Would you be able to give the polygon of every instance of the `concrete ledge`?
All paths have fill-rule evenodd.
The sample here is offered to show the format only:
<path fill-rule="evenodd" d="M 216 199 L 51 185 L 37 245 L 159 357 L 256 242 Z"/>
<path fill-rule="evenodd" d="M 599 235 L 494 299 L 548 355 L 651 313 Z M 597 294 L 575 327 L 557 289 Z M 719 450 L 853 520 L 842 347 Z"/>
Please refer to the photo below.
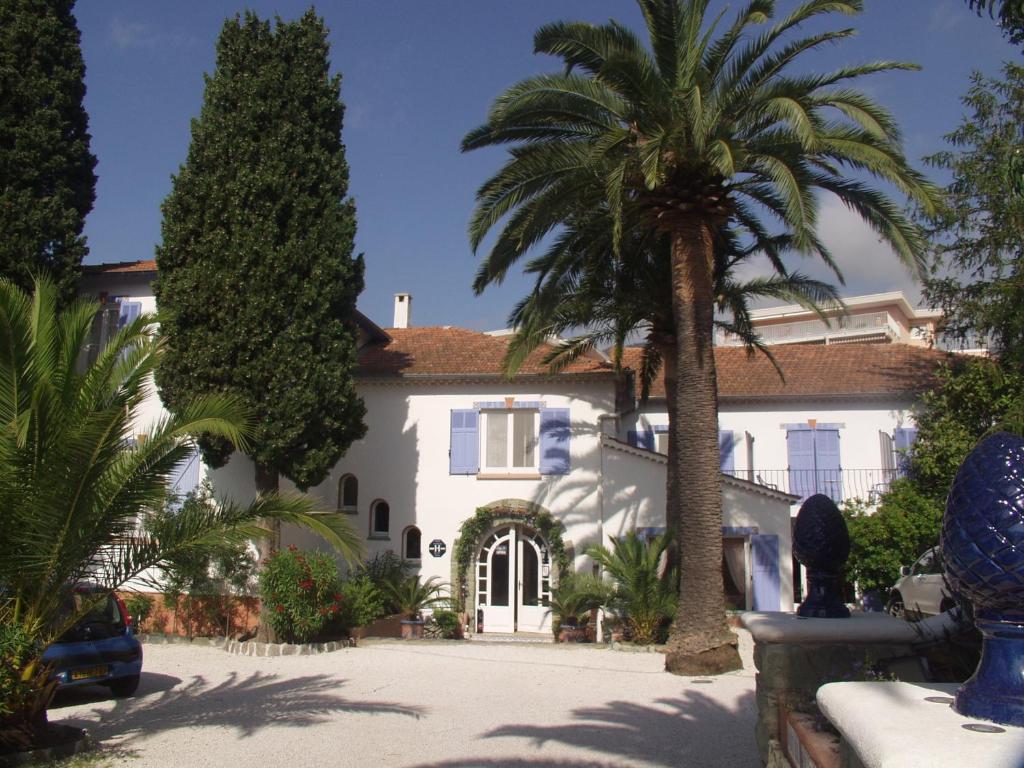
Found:
<path fill-rule="evenodd" d="M 222 637 L 200 637 L 188 638 L 184 636 L 159 634 L 141 634 L 136 636 L 139 641 L 145 644 L 155 645 L 164 644 L 187 644 L 191 645 L 224 648 L 229 639 Z"/>
<path fill-rule="evenodd" d="M 227 652 L 242 655 L 261 657 L 284 656 L 302 656 L 317 655 L 334 652 L 349 647 L 348 642 L 343 640 L 323 643 L 299 644 L 287 644 L 265 643 L 250 641 L 241 642 L 229 639 L 223 647 Z"/>
<path fill-rule="evenodd" d="M 226 638 L 188 638 L 175 635 L 141 635 L 137 638 L 142 642 L 150 645 L 167 644 L 187 644 L 218 648 L 234 654 L 260 657 L 279 656 L 307 656 L 334 652 L 349 647 L 349 642 L 345 640 L 306 644 L 287 644 L 265 643 L 253 641 L 239 641 Z"/>
<path fill-rule="evenodd" d="M 741 616 L 742 625 L 749 630 L 757 643 L 790 643 L 807 645 L 824 644 L 852 645 L 886 643 L 901 644 L 914 644 L 921 641 L 921 634 L 914 625 L 883 613 L 852 613 L 849 619 L 826 619 L 798 617 L 794 614 L 777 612 L 744 612 Z"/>
<path fill-rule="evenodd" d="M 982 733 L 965 730 L 962 725 L 983 722 L 959 715 L 947 704 L 926 701 L 926 697 L 953 696 L 958 688 L 958 684 L 914 684 L 902 682 L 845 682 L 823 685 L 817 693 L 817 702 L 820 709 L 841 734 L 844 754 L 853 752 L 846 764 L 868 768 L 962 768 L 966 766 L 983 766 L 987 768 L 1019 768 L 1024 762 L 1024 728 L 1001 726 L 1002 733 Z"/>

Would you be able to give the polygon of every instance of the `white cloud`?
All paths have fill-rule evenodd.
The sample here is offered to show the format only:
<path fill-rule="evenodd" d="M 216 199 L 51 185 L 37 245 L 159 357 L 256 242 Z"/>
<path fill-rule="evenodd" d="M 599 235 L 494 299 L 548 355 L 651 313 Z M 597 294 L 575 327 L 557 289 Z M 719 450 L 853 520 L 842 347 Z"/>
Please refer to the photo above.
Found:
<path fill-rule="evenodd" d="M 111 23 L 111 36 L 114 42 L 121 48 L 127 48 L 145 46 L 152 36 L 147 25 L 139 22 L 129 22 L 115 17 Z"/>
<path fill-rule="evenodd" d="M 902 290 L 912 304 L 916 305 L 920 297 L 920 285 L 889 246 L 857 215 L 833 196 L 821 200 L 818 222 L 819 235 L 837 264 L 845 280 L 845 285 L 839 285 L 834 273 L 817 257 L 792 257 L 786 260 L 790 269 L 836 285 L 843 297 L 897 290 Z M 765 257 L 758 257 L 740 267 L 736 273 L 740 280 L 771 273 L 771 268 Z"/>
<path fill-rule="evenodd" d="M 928 17 L 926 32 L 930 34 L 952 30 L 960 26 L 965 18 L 963 3 L 955 3 L 951 0 L 945 0 L 934 5 Z"/>
<path fill-rule="evenodd" d="M 183 33 L 172 33 L 155 30 L 152 25 L 141 22 L 128 21 L 116 16 L 111 22 L 110 29 L 111 40 L 121 49 L 138 48 L 175 47 L 182 47 L 191 45 L 196 42 L 196 37 Z"/>

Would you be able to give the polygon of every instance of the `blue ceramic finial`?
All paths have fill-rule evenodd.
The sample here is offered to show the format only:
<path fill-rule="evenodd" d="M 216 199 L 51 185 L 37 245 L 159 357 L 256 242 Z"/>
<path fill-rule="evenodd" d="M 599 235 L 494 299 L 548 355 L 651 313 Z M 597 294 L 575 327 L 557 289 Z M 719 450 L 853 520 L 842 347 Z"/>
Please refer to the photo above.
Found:
<path fill-rule="evenodd" d="M 808 498 L 803 504 L 796 518 L 793 540 L 793 553 L 797 560 L 808 569 L 808 595 L 797 610 L 798 616 L 820 618 L 849 618 L 850 614 L 842 599 L 842 572 L 850 551 L 850 541 L 845 521 L 833 500 L 826 495 L 817 494 Z"/>
<path fill-rule="evenodd" d="M 977 625 L 983 636 L 982 657 L 974 676 L 960 687 L 953 708 L 961 714 L 1016 726 L 1024 726 L 1024 438 L 1000 431 L 982 440 L 962 464 L 951 487 L 943 520 L 941 543 L 945 573 L 952 589 L 973 600 Z"/>

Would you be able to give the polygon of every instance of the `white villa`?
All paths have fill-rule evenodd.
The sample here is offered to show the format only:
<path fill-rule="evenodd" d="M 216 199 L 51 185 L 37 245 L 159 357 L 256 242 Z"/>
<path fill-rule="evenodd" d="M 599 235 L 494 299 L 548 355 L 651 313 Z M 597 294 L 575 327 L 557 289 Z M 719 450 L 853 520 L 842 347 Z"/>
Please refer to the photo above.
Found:
<path fill-rule="evenodd" d="M 581 359 L 554 376 L 533 356 L 512 381 L 500 374 L 507 336 L 457 328 L 411 327 L 411 295 L 397 294 L 393 328 L 382 329 L 357 312 L 360 335 L 358 390 L 366 405 L 367 437 L 353 444 L 322 485 L 309 490 L 327 507 L 350 515 L 370 554 L 391 549 L 417 565 L 424 578 L 436 576 L 462 590 L 471 626 L 481 632 L 546 632 L 550 622 L 545 600 L 562 563 L 579 571 L 593 568 L 586 547 L 633 530 L 649 533 L 665 529 L 664 392 L 655 387 L 646 403 L 637 400 L 633 375 L 640 351 L 629 350 L 621 373 L 600 356 Z M 794 592 L 790 520 L 802 497 L 821 491 L 837 499 L 878 494 L 900 471 L 900 451 L 914 438 L 911 406 L 944 353 L 929 349 L 909 330 L 867 343 L 837 343 L 828 337 L 773 350 L 786 378 L 783 382 L 767 359 L 724 344 L 716 349 L 721 404 L 724 576 L 729 602 L 739 609 L 792 610 Z M 87 266 L 80 292 L 100 299 L 106 308 L 94 340 L 98 345 L 121 318 L 156 310 L 151 286 L 157 267 L 153 261 Z M 254 494 L 253 465 L 238 454 L 223 468 L 209 473 L 217 492 L 244 502 Z M 862 304 L 864 312 L 888 314 L 886 329 L 915 325 L 914 315 L 900 293 Z M 185 492 L 198 482 L 202 469 L 197 458 L 182 470 L 177 487 Z M 283 543 L 315 548 L 313 535 L 287 529 Z M 161 409 L 154 393 L 139 434 Z"/>

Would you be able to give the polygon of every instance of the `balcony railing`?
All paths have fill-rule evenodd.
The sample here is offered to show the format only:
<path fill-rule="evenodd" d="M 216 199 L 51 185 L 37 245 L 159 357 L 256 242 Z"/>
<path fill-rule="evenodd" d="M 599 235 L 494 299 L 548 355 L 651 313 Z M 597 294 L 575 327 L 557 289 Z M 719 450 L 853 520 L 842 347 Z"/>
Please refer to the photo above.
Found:
<path fill-rule="evenodd" d="M 900 333 L 887 312 L 873 312 L 833 318 L 830 325 L 819 319 L 760 325 L 756 329 L 763 342 L 769 344 L 789 343 L 819 339 L 842 340 L 865 336 L 884 335 L 889 338 L 898 338 Z M 727 346 L 741 343 L 740 339 L 732 334 L 720 333 L 718 343 Z"/>
<path fill-rule="evenodd" d="M 753 482 L 775 490 L 793 494 L 803 499 L 818 493 L 827 495 L 838 503 L 848 499 L 859 498 L 871 503 L 877 502 L 880 495 L 888 491 L 892 482 L 904 474 L 898 469 L 856 469 L 822 470 L 759 469 L 755 470 L 736 470 L 731 473 L 735 477 Z"/>

